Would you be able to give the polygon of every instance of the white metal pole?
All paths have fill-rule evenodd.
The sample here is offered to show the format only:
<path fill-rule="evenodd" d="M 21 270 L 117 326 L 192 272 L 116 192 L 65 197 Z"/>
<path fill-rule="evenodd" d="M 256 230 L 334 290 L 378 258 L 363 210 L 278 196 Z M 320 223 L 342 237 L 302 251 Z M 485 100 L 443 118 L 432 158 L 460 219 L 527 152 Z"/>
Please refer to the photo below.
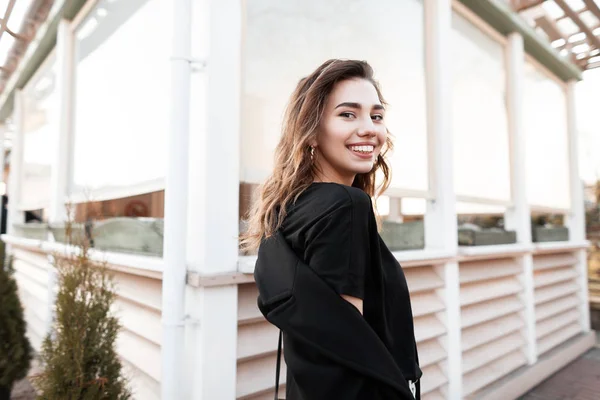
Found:
<path fill-rule="evenodd" d="M 566 93 L 567 103 L 568 145 L 569 151 L 569 171 L 571 211 L 566 220 L 566 224 L 569 228 L 570 241 L 581 243 L 586 239 L 585 221 L 585 208 L 583 195 L 584 189 L 582 181 L 579 172 L 579 133 L 577 128 L 576 115 L 576 81 L 568 81 Z M 590 326 L 588 283 L 588 276 L 587 257 L 586 250 L 579 250 L 576 254 L 577 260 L 580 306 L 580 323 L 584 332 L 590 332 Z"/>
<path fill-rule="evenodd" d="M 24 213 L 18 210 L 21 197 L 22 175 L 23 154 L 24 140 L 23 101 L 23 94 L 20 89 L 15 91 L 14 98 L 14 104 L 13 121 L 15 128 L 13 143 L 11 152 L 10 167 L 8 190 L 8 207 L 7 234 L 12 235 L 15 233 L 14 224 L 24 223 Z"/>
<path fill-rule="evenodd" d="M 194 0 L 194 47 L 194 58 L 202 63 L 204 59 L 208 60 L 204 73 L 194 74 L 192 78 L 194 113 L 193 135 L 190 139 L 189 219 L 195 221 L 188 231 L 188 264 L 191 270 L 204 276 L 233 274 L 237 272 L 238 254 L 238 212 L 240 172 L 239 163 L 241 103 L 242 2 L 238 0 Z M 189 327 L 191 358 L 191 379 L 190 398 L 194 400 L 213 399 L 236 399 L 238 290 L 237 284 L 212 287 L 190 288 L 188 313 L 191 319 L 200 323 Z"/>
<path fill-rule="evenodd" d="M 162 344 L 161 399 L 183 399 L 184 387 L 184 336 L 186 273 L 186 243 L 187 223 L 189 108 L 190 90 L 191 0 L 173 0 L 171 77 L 170 120 L 171 128 L 168 137 L 168 151 L 165 192 L 164 263 L 162 291 L 162 319 L 163 333 Z"/>
<path fill-rule="evenodd" d="M 515 230 L 517 234 L 518 243 L 532 244 L 530 210 L 527 198 L 526 160 L 526 133 L 523 126 L 524 67 L 525 61 L 524 43 L 523 37 L 518 33 L 510 33 L 506 47 L 507 95 L 507 105 L 510 149 L 511 194 L 513 206 L 505 212 L 505 225 L 507 229 Z M 533 255 L 529 253 L 519 257 L 522 266 L 521 281 L 523 285 L 523 291 L 522 300 L 525 306 L 523 317 L 525 321 L 526 329 L 527 357 L 529 365 L 537 363 L 537 349 L 533 269 Z"/>
<path fill-rule="evenodd" d="M 453 146 L 451 116 L 452 104 L 451 86 L 452 82 L 450 57 L 452 4 L 451 0 L 431 0 L 424 2 L 425 10 L 425 51 L 427 106 L 429 176 L 429 190 L 434 193 L 434 199 L 427 202 L 427 212 L 425 218 L 425 238 L 427 248 L 442 249 L 456 253 L 458 249 L 457 238 L 456 199 L 453 174 Z M 462 400 L 462 355 L 461 332 L 460 283 L 459 263 L 453 261 L 444 264 L 439 272 L 444 277 L 445 287 L 439 293 L 445 302 L 447 335 L 445 343 L 447 354 L 447 370 L 448 383 L 447 400 Z"/>

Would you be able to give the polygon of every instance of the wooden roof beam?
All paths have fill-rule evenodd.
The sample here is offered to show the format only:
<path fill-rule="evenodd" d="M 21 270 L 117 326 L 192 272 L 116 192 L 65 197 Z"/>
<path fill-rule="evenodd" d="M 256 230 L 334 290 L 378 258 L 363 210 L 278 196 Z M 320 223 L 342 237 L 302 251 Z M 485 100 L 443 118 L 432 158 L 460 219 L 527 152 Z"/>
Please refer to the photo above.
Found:
<path fill-rule="evenodd" d="M 591 11 L 596 17 L 597 18 L 600 20 L 600 8 L 594 0 L 583 0 L 586 6 L 587 10 Z"/>
<path fill-rule="evenodd" d="M 521 12 L 539 5 L 546 1 L 547 0 L 512 0 L 512 5 L 513 9 L 517 12 Z"/>
<path fill-rule="evenodd" d="M 584 23 L 576 12 L 563 0 L 554 0 L 557 5 L 563 10 L 568 17 L 572 19 L 575 24 L 579 27 L 581 31 L 585 33 L 587 37 L 587 40 L 591 47 L 600 48 L 600 39 L 594 35 L 590 28 Z"/>

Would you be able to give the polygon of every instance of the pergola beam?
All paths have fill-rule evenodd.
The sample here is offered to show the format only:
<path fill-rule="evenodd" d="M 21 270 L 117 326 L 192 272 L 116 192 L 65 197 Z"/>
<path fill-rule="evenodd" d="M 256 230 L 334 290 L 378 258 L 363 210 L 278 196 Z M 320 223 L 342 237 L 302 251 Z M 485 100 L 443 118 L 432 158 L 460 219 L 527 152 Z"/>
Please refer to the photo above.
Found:
<path fill-rule="evenodd" d="M 595 48 L 600 48 L 600 40 L 596 37 L 588 26 L 584 23 L 576 12 L 563 0 L 554 0 L 557 5 L 563 10 L 568 17 L 572 19 L 575 24 L 580 28 L 580 30 L 586 34 L 588 43 Z"/>
<path fill-rule="evenodd" d="M 588 10 L 594 14 L 594 16 L 600 20 L 600 8 L 597 3 L 593 0 L 583 0 L 586 6 L 587 10 Z"/>
<path fill-rule="evenodd" d="M 513 8 L 516 12 L 521 12 L 530 9 L 539 5 L 546 1 L 547 0 L 512 0 L 512 4 Z"/>

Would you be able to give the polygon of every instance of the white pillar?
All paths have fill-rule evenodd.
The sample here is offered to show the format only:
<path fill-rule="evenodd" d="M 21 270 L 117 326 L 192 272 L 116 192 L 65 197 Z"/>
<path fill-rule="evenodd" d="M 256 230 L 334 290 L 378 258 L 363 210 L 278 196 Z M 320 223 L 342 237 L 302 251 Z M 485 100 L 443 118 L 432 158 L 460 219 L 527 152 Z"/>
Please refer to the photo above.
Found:
<path fill-rule="evenodd" d="M 71 148 L 73 103 L 74 59 L 74 36 L 70 26 L 70 22 L 66 20 L 60 20 L 57 31 L 56 58 L 56 85 L 58 109 L 58 118 L 52 120 L 57 122 L 51 129 L 56 129 L 56 136 L 57 144 L 52 162 L 50 182 L 50 198 L 48 222 L 53 223 L 65 222 L 67 217 L 65 206 L 68 185 L 70 160 L 72 160 Z M 48 268 L 47 275 L 48 288 L 47 295 L 48 316 L 46 329 L 48 333 L 52 333 L 55 317 L 55 310 L 57 275 L 55 268 Z M 54 255 L 47 255 L 50 265 L 54 264 Z M 54 237 L 49 232 L 49 241 Z"/>
<path fill-rule="evenodd" d="M 173 0 L 172 39 L 170 117 L 170 131 L 168 137 L 168 157 L 165 183 L 164 262 L 162 293 L 162 321 L 163 333 L 161 353 L 161 399 L 184 399 L 184 339 L 186 272 L 186 250 L 188 186 L 187 188 L 188 162 L 190 76 L 191 69 L 190 64 L 191 0 Z"/>
<path fill-rule="evenodd" d="M 9 177 L 8 190 L 8 210 L 7 233 L 10 235 L 14 234 L 14 224 L 24 223 L 24 213 L 19 211 L 18 208 L 20 202 L 21 194 L 23 157 L 24 137 L 24 125 L 23 120 L 24 96 L 20 89 L 15 91 L 14 96 L 14 104 L 13 121 L 15 128 L 14 138 L 12 145 Z"/>
<path fill-rule="evenodd" d="M 567 114 L 569 158 L 569 167 L 571 210 L 566 219 L 566 224 L 569 228 L 570 240 L 576 242 L 582 242 L 586 239 L 585 222 L 585 209 L 583 196 L 584 188 L 579 172 L 579 159 L 578 152 L 579 132 L 577 128 L 576 115 L 576 81 L 569 81 L 567 85 Z M 588 271 L 586 250 L 579 250 L 576 254 L 577 259 L 578 281 L 580 289 L 579 293 L 580 303 L 580 323 L 585 333 L 590 331 L 589 301 L 588 294 Z"/>
<path fill-rule="evenodd" d="M 194 222 L 188 229 L 188 263 L 191 270 L 200 275 L 219 275 L 236 273 L 238 257 L 239 154 L 241 102 L 242 1 L 236 0 L 194 0 L 193 16 L 194 20 L 194 59 L 207 61 L 205 71 L 196 73 L 192 76 L 192 136 L 190 140 L 189 220 Z M 234 284 L 221 286 L 192 288 L 188 308 L 191 319 L 200 323 L 189 326 L 190 345 L 193 349 L 191 365 L 191 399 L 232 399 L 236 398 L 238 286 Z"/>
<path fill-rule="evenodd" d="M 65 202 L 67 194 L 69 174 L 69 162 L 71 158 L 71 147 L 73 105 L 74 57 L 74 36 L 69 21 L 61 20 L 58 26 L 56 52 L 57 75 L 56 80 L 56 85 L 58 104 L 57 136 L 57 145 L 52 164 L 51 175 L 49 217 L 49 222 L 63 222 L 66 218 Z"/>
<path fill-rule="evenodd" d="M 518 244 L 532 244 L 530 210 L 527 198 L 526 159 L 526 133 L 523 128 L 523 97 L 525 57 L 523 37 L 518 33 L 511 33 L 508 37 L 505 56 L 507 76 L 507 105 L 510 151 L 511 194 L 513 206 L 505 212 L 505 229 L 516 230 Z M 533 259 L 530 253 L 519 257 L 522 268 L 522 273 L 520 279 L 523 286 L 522 300 L 525 306 L 523 316 L 526 328 L 527 358 L 530 365 L 537 363 L 537 349 L 533 270 Z"/>
<path fill-rule="evenodd" d="M 427 105 L 429 176 L 430 191 L 434 193 L 435 199 L 427 202 L 427 213 L 425 217 L 425 238 L 427 248 L 442 249 L 457 252 L 457 244 L 456 196 L 454 190 L 453 167 L 453 146 L 451 117 L 452 103 L 451 89 L 452 84 L 450 51 L 451 23 L 452 9 L 451 0 L 432 0 L 424 2 L 425 10 L 425 50 Z M 456 261 L 444 264 L 442 273 L 445 283 L 443 295 L 446 306 L 447 339 L 445 343 L 448 357 L 446 373 L 449 381 L 447 399 L 452 400 L 462 400 L 462 357 L 459 265 Z"/>

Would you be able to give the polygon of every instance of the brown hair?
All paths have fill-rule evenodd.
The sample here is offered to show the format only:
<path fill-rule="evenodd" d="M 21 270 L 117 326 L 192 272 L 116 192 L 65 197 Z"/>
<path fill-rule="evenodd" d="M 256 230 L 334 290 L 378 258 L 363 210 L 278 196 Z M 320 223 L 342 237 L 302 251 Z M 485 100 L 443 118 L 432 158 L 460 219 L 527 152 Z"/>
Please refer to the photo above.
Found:
<path fill-rule="evenodd" d="M 275 151 L 275 163 L 273 173 L 259 189 L 259 195 L 249 214 L 248 231 L 240 237 L 243 250 L 252 250 L 257 248 L 263 238 L 270 237 L 281 225 L 286 215 L 287 208 L 314 181 L 316 164 L 311 161 L 310 142 L 315 139 L 328 97 L 338 82 L 353 79 L 364 79 L 372 83 L 376 90 L 381 103 L 385 105 L 378 83 L 374 78 L 372 68 L 366 61 L 332 59 L 325 62 L 311 74 L 300 81 L 292 95 L 285 114 L 281 139 Z M 391 171 L 385 157 L 386 153 L 393 147 L 389 134 L 371 172 L 363 174 L 357 174 L 352 185 L 363 190 L 372 197 L 378 196 L 386 190 L 390 183 Z M 376 188 L 376 174 L 380 169 L 383 176 L 382 183 Z"/>

